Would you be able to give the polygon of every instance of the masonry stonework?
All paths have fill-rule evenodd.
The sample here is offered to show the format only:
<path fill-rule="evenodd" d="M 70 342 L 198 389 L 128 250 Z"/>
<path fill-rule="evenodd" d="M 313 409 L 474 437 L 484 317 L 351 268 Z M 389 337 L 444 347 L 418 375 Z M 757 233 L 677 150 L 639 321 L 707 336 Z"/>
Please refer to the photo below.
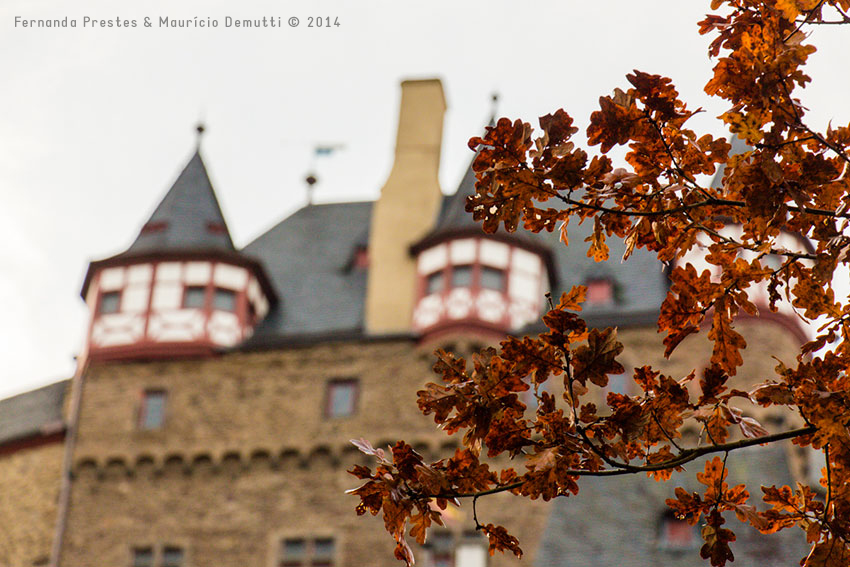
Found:
<path fill-rule="evenodd" d="M 9 567 L 47 565 L 50 554 L 56 517 L 63 456 L 63 446 L 60 440 L 33 447 L 24 448 L 9 454 L 0 455 L 0 565 Z"/>
<path fill-rule="evenodd" d="M 94 365 L 85 378 L 79 434 L 74 457 L 75 478 L 62 565 L 84 567 L 92 556 L 117 565 L 126 563 L 134 546 L 177 545 L 187 550 L 189 565 L 274 565 L 280 540 L 295 537 L 335 537 L 339 566 L 395 565 L 390 538 L 383 531 L 379 520 L 355 516 L 356 498 L 343 494 L 358 482 L 344 471 L 356 462 L 370 464 L 348 441 L 365 435 L 377 446 L 404 438 L 430 458 L 451 454 L 456 442 L 442 434 L 416 407 L 416 393 L 431 377 L 432 357 L 410 340 L 342 343 L 267 352 L 235 353 L 209 360 Z M 497 500 L 480 507 L 487 520 L 514 524 L 531 551 L 546 519 L 536 503 L 503 505 Z M 356 413 L 346 419 L 325 416 L 326 382 L 342 377 L 360 381 Z M 160 430 L 141 431 L 136 423 L 140 393 L 151 387 L 167 391 L 166 422 Z M 475 527 L 468 509 L 450 515 L 449 527 L 458 537 Z M 492 565 L 511 564 L 513 559 L 499 556 Z"/>
<path fill-rule="evenodd" d="M 354 463 L 370 463 L 349 444 L 351 438 L 365 437 L 378 447 L 404 438 L 430 459 L 451 455 L 457 440 L 444 435 L 416 407 L 416 391 L 435 377 L 430 370 L 434 356 L 411 340 L 385 340 L 330 343 L 268 351 L 230 353 L 213 359 L 93 365 L 85 377 L 78 439 L 74 456 L 75 478 L 62 565 L 83 567 L 95 555 L 110 564 L 125 564 L 134 546 L 177 545 L 187 550 L 188 565 L 274 565 L 280 542 L 287 537 L 335 537 L 338 566 L 394 565 L 391 542 L 377 519 L 357 518 L 353 511 L 356 499 L 343 493 L 358 482 L 344 471 Z M 626 347 L 622 359 L 627 368 L 648 363 L 678 377 L 704 365 L 710 356 L 709 343 L 701 339 L 688 342 L 669 362 L 659 358 L 661 337 L 652 328 L 622 328 L 618 335 Z M 532 563 L 539 538 L 546 524 L 548 507 L 540 502 L 525 502 L 507 495 L 480 503 L 479 516 L 488 522 L 503 523 L 520 537 Z M 782 326 L 760 324 L 755 320 L 738 325 L 750 339 L 748 363 L 738 379 L 744 384 L 771 374 L 775 361 L 771 356 L 794 352 L 795 340 Z M 336 419 L 326 415 L 328 381 L 341 378 L 358 380 L 355 415 Z M 166 417 L 163 428 L 149 431 L 138 428 L 138 413 L 142 393 L 150 389 L 167 391 Z M 460 535 L 474 528 L 470 509 L 466 506 L 449 517 L 449 528 Z M 491 560 L 494 567 L 511 564 L 514 559 L 500 555 Z"/>

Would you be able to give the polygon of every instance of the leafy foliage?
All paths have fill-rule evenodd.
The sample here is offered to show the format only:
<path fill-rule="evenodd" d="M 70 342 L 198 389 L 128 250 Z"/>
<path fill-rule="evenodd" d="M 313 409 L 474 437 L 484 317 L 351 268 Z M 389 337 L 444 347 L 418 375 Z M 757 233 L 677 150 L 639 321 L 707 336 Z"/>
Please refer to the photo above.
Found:
<path fill-rule="evenodd" d="M 671 264 L 669 293 L 662 305 L 658 322 L 668 357 L 685 338 L 706 328 L 713 347 L 709 367 L 682 377 L 667 376 L 647 365 L 632 371 L 640 395 L 608 394 L 603 408 L 596 407 L 591 393 L 625 370 L 617 359 L 623 349 L 615 329 L 589 329 L 579 315 L 586 289 L 575 287 L 542 317 L 547 330 L 536 337 L 506 338 L 499 347 L 473 356 L 471 362 L 439 350 L 434 370 L 442 379 L 419 392 L 419 407 L 449 434 L 463 433 L 463 446 L 452 457 L 429 464 L 403 441 L 386 452 L 361 440 L 355 444 L 378 461 L 374 470 L 359 465 L 350 472 L 365 482 L 351 492 L 360 498 L 357 513 L 383 514 L 386 529 L 396 541 L 396 556 L 411 565 L 414 560 L 406 536 L 424 543 L 429 526 L 441 523 L 441 512 L 462 498 L 477 499 L 500 491 L 543 501 L 578 493 L 582 477 L 644 473 L 662 481 L 697 457 L 714 454 L 696 478 L 704 489 L 690 493 L 679 487 L 667 503 L 678 517 L 703 528 L 700 555 L 718 567 L 734 559 L 735 534 L 725 523 L 733 516 L 767 535 L 796 525 L 804 529 L 811 549 L 800 565 L 838 567 L 850 562 L 850 302 L 837 298 L 831 283 L 836 270 L 850 263 L 850 125 L 817 132 L 805 123 L 806 110 L 793 93 L 811 81 L 802 68 L 814 49 L 806 29 L 822 23 L 850 23 L 850 0 L 711 0 L 712 13 L 699 23 L 700 33 L 713 35 L 708 54 L 717 61 L 705 92 L 729 102 L 720 118 L 750 149 L 730 157 L 730 142 L 690 130 L 686 124 L 695 113 L 681 100 L 670 78 L 636 71 L 626 77 L 630 86 L 601 98 L 586 133 L 589 146 L 598 145 L 602 155 L 591 157 L 572 140 L 579 130 L 563 109 L 540 118 L 538 137 L 529 123 L 503 118 L 469 143 L 478 153 L 473 166 L 477 175 L 476 191 L 466 208 L 492 234 L 497 228 L 559 231 L 567 244 L 569 221 L 594 223 L 587 254 L 598 262 L 609 259 L 608 238 L 624 239 L 626 259 L 639 247 Z M 800 318 L 821 323 L 816 337 L 803 346 L 794 366 L 778 365 L 776 376 L 746 393 L 726 385 L 742 364 L 746 343 L 733 324 L 741 314 L 758 315 L 755 290 L 766 290 L 770 310 L 789 304 Z M 727 485 L 726 455 L 741 448 L 786 439 L 825 453 L 821 493 L 805 485 L 761 487 L 761 504 L 752 502 L 748 487 Z M 732 405 L 737 397 L 797 413 L 803 427 L 771 432 Z M 490 550 L 522 554 L 518 541 L 502 526 L 477 522 L 489 539 Z M 615 168 L 606 154 L 616 146 L 628 146 L 627 167 Z M 710 188 L 699 180 L 725 165 L 722 186 Z M 516 466 L 492 470 L 485 458 L 508 456 Z M 695 426 L 703 442 L 689 447 L 682 431 Z M 564 385 L 559 396 L 543 385 L 549 381 Z M 700 270 L 689 261 L 696 253 L 708 267 Z M 537 407 L 527 407 L 530 389 Z"/>

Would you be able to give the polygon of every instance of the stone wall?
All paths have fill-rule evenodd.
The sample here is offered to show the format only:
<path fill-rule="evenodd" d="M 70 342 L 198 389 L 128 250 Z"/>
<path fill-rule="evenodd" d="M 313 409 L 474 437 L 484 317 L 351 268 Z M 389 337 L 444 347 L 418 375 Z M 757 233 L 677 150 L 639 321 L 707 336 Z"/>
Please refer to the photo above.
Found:
<path fill-rule="evenodd" d="M 344 471 L 356 462 L 369 463 L 348 441 L 363 436 L 377 446 L 404 438 L 429 458 L 451 454 L 456 444 L 417 411 L 415 392 L 431 379 L 431 356 L 408 341 L 332 344 L 265 352 L 231 354 L 213 359 L 92 366 L 85 380 L 79 438 L 75 454 L 75 479 L 62 566 L 87 565 L 93 556 L 108 564 L 127 564 L 133 547 L 176 545 L 187 549 L 188 565 L 273 565 L 282 538 L 335 537 L 338 565 L 395 565 L 391 539 L 378 519 L 355 516 L 356 497 L 343 494 L 359 482 Z M 536 503 L 506 506 L 496 501 L 484 504 L 479 511 L 487 522 L 506 522 L 516 527 L 531 557 L 545 520 Z M 327 380 L 355 377 L 361 382 L 354 416 L 332 419 L 325 416 Z M 146 389 L 166 389 L 166 422 L 160 430 L 142 431 L 136 426 L 141 396 Z M 475 525 L 466 507 L 450 516 L 449 527 L 458 539 Z M 514 562 L 510 557 L 496 557 L 493 566 Z"/>
<path fill-rule="evenodd" d="M 377 446 L 405 438 L 429 459 L 449 455 L 456 444 L 416 410 L 415 392 L 432 378 L 430 352 L 407 340 L 333 343 L 271 351 L 227 354 L 214 359 L 94 365 L 85 377 L 79 438 L 75 453 L 75 478 L 62 567 L 86 566 L 96 556 L 103 564 L 128 565 L 132 547 L 175 545 L 187 550 L 187 565 L 275 566 L 282 538 L 334 537 L 337 566 L 398 565 L 392 554 L 392 543 L 378 519 L 355 517 L 356 498 L 343 494 L 358 482 L 344 471 L 356 462 L 369 463 L 347 441 L 364 436 Z M 705 365 L 711 353 L 704 338 L 689 339 L 671 361 L 660 360 L 661 337 L 652 329 L 621 329 L 620 338 L 627 347 L 622 359 L 627 368 L 650 363 L 678 378 Z M 538 502 L 521 501 L 506 495 L 479 503 L 479 520 L 503 524 L 521 540 L 531 565 L 551 507 Z M 749 363 L 735 380 L 738 386 L 771 376 L 775 361 L 770 355 L 788 358 L 797 341 L 784 327 L 742 320 L 738 326 L 749 338 Z M 326 417 L 326 382 L 343 377 L 360 380 L 354 415 L 341 418 Z M 143 392 L 150 389 L 167 391 L 165 422 L 163 428 L 144 432 L 137 425 Z M 458 537 L 474 527 L 468 505 L 448 518 L 450 528 Z M 497 567 L 515 562 L 511 557 L 497 555 L 490 564 Z"/>
<path fill-rule="evenodd" d="M 63 453 L 61 438 L 57 438 L 45 444 L 21 448 L 9 453 L 0 455 L 0 565 L 11 567 L 26 567 L 48 564 L 56 519 Z"/>

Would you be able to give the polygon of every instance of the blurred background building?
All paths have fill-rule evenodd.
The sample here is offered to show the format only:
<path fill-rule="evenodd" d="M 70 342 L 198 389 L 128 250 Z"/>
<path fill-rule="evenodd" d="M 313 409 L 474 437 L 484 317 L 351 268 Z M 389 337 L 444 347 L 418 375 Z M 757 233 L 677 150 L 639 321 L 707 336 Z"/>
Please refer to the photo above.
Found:
<path fill-rule="evenodd" d="M 589 287 L 585 315 L 590 326 L 618 326 L 625 368 L 650 364 L 679 377 L 706 365 L 711 351 L 704 338 L 692 338 L 671 361 L 665 360 L 654 322 L 668 287 L 663 264 L 639 250 L 628 262 L 593 263 L 581 245 L 591 226 L 570 226 L 571 247 L 559 243 L 557 234 L 484 234 L 464 210 L 465 198 L 474 192 L 474 173 L 468 169 L 452 196 L 443 196 L 438 181 L 445 99 L 438 79 L 403 82 L 394 164 L 377 201 L 306 205 L 240 250 L 234 246 L 198 147 L 126 252 L 90 264 L 81 291 L 92 316 L 86 346 L 73 379 L 0 401 L 0 565 L 29 565 L 165 567 L 201 566 L 336 567 L 397 564 L 380 519 L 356 517 L 356 499 L 343 493 L 357 483 L 345 470 L 363 459 L 348 439 L 365 436 L 377 446 L 404 438 L 429 459 L 448 455 L 459 445 L 416 410 L 416 391 L 431 379 L 432 351 L 439 347 L 466 354 L 507 334 L 535 329 L 548 290 L 555 296 L 579 283 Z M 668 514 L 663 502 L 674 486 L 636 477 L 625 480 L 587 479 L 580 495 L 547 505 L 499 496 L 482 502 L 478 515 L 517 534 L 526 552 L 525 562 L 538 565 L 696 565 L 701 542 L 698 531 Z M 514 557 L 488 557 L 467 509 L 449 511 L 445 529 L 435 531 L 418 556 L 426 567 L 478 567 L 516 563 Z M 741 319 L 739 329 L 749 338 L 748 362 L 737 379 L 744 385 L 770 376 L 775 356 L 791 359 L 804 335 L 792 316 Z M 806 471 L 781 447 L 736 454 L 738 481 L 785 483 Z M 757 537 L 742 527 L 736 547 L 736 565 L 779 565 L 801 556 L 801 539 Z M 613 377 L 608 390 L 631 392 L 627 374 Z M 610 242 L 612 258 L 622 254 L 621 242 Z"/>

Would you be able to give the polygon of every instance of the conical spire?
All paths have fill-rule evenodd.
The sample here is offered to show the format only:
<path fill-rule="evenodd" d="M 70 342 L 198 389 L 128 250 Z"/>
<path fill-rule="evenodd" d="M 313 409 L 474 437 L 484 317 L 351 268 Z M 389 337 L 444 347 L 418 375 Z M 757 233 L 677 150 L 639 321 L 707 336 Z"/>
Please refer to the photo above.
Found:
<path fill-rule="evenodd" d="M 135 241 L 124 254 L 131 255 L 163 252 L 192 251 L 224 251 L 231 252 L 235 250 L 221 210 L 200 154 L 197 150 L 144 226 Z"/>
<path fill-rule="evenodd" d="M 439 216 L 433 228 L 426 238 L 431 238 L 441 233 L 448 232 L 470 230 L 476 232 L 481 231 L 479 223 L 473 220 L 472 214 L 466 212 L 465 207 L 468 198 L 475 195 L 476 174 L 472 167 L 478 152 L 471 159 L 462 179 L 455 193 L 445 199 Z M 487 127 L 495 127 L 495 107 Z M 493 95 L 494 99 L 494 105 L 497 99 L 497 95 Z"/>
<path fill-rule="evenodd" d="M 468 197 L 475 195 L 476 176 L 472 166 L 475 158 L 473 157 L 455 193 L 446 199 L 440 216 L 431 234 L 446 231 L 469 229 L 480 229 L 470 213 L 466 212 L 465 207 Z"/>

